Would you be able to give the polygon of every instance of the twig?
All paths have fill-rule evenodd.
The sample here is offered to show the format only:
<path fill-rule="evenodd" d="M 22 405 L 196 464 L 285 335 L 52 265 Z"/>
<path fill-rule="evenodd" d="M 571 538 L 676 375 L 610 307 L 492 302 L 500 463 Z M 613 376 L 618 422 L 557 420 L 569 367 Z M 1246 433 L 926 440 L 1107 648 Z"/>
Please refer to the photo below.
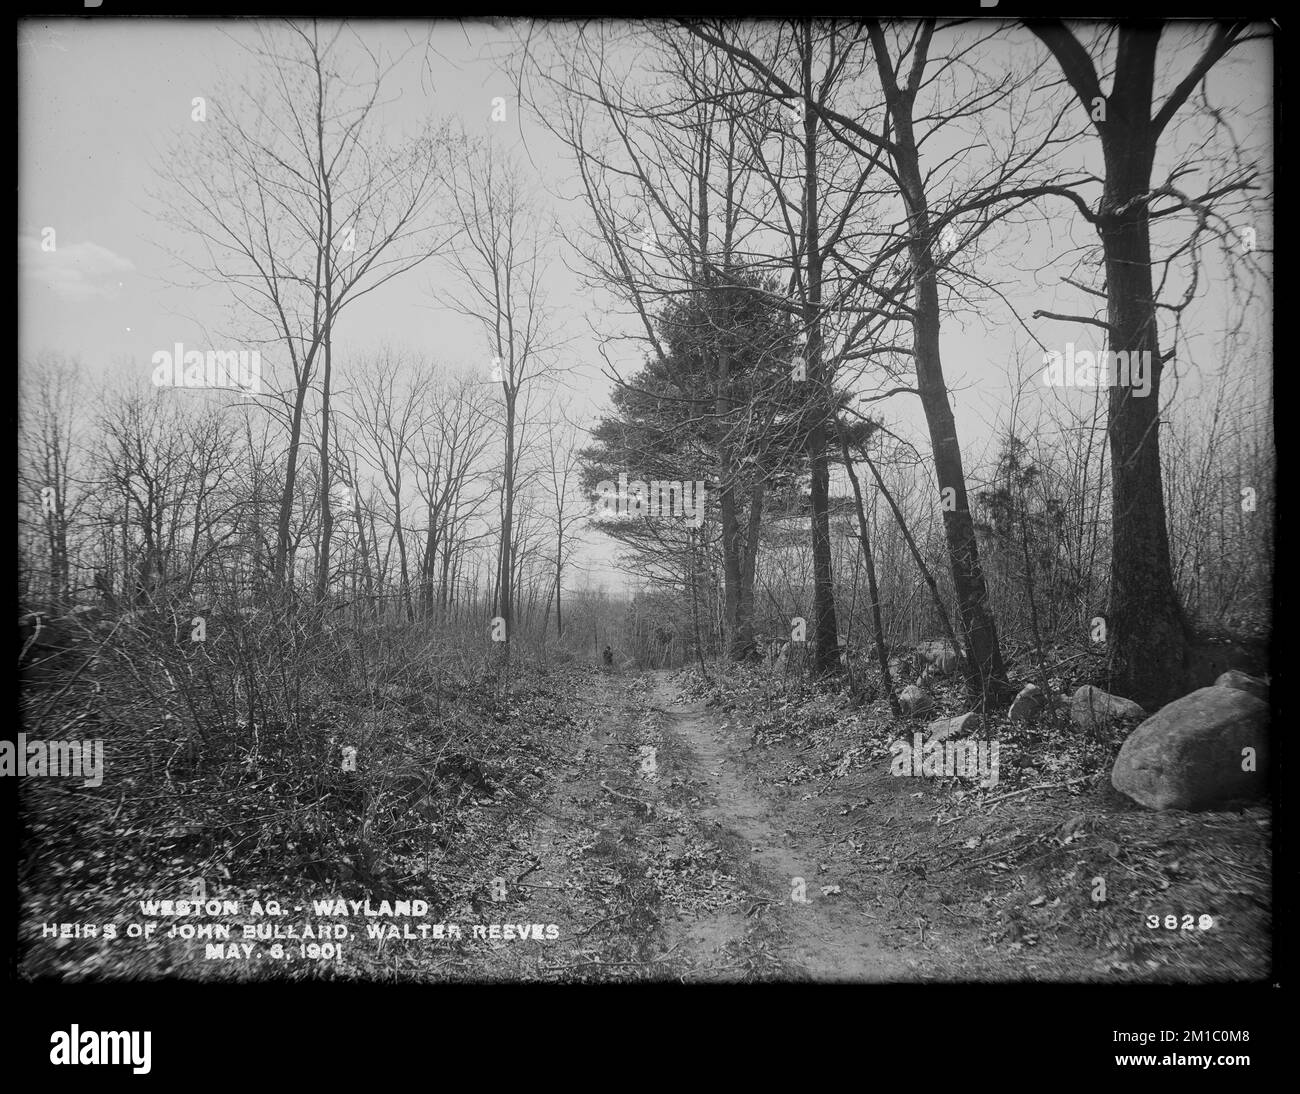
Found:
<path fill-rule="evenodd" d="M 582 937 L 589 933 L 597 927 L 603 924 L 617 921 L 626 917 L 631 912 L 624 912 L 613 916 L 607 917 L 597 921 L 587 928 L 576 933 L 575 937 Z"/>
<path fill-rule="evenodd" d="M 1107 854 L 1109 858 L 1124 869 L 1140 879 L 1147 880 L 1146 876 L 1138 872 L 1115 856 Z"/>
<path fill-rule="evenodd" d="M 1040 833 L 1027 840 L 1009 847 L 1000 848 L 987 855 L 965 863 L 965 868 L 970 869 L 1001 858 L 1006 859 L 1032 845 L 1045 833 Z M 960 856 L 935 869 L 939 870 L 945 870 L 958 863 L 963 861 L 964 856 Z"/>
<path fill-rule="evenodd" d="M 1085 775 L 1061 782 L 1049 784 L 1040 784 L 1019 790 L 985 801 L 982 805 L 986 807 L 1011 798 L 1037 790 L 1044 790 L 1064 787 L 1091 779 L 1093 775 Z"/>
<path fill-rule="evenodd" d="M 647 802 L 616 790 L 609 786 L 603 779 L 600 783 L 601 788 L 613 796 L 619 798 L 630 801 L 645 808 L 648 814 L 652 814 L 654 810 L 653 804 Z"/>

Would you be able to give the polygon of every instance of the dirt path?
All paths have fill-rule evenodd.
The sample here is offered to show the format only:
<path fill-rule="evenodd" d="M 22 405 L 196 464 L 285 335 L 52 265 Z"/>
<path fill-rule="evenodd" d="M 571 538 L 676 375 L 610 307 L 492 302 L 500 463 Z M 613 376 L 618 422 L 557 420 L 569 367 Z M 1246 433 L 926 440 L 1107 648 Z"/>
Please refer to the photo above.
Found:
<path fill-rule="evenodd" d="M 883 945 L 870 913 L 863 913 L 837 882 L 823 843 L 805 827 L 808 810 L 789 796 L 760 785 L 751 772 L 742 742 L 724 729 L 716 715 L 701 704 L 674 704 L 666 675 L 657 675 L 652 699 L 663 720 L 663 733 L 681 746 L 680 764 L 688 765 L 693 779 L 704 786 L 697 819 L 735 837 L 748 885 L 774 923 L 770 938 L 777 962 L 785 969 L 814 979 L 866 981 L 907 979 L 907 968 Z M 727 936 L 732 926 L 727 919 L 699 919 L 684 930 L 685 935 L 696 948 Z"/>
<path fill-rule="evenodd" d="M 1215 860 L 1233 857 L 1204 845 L 1218 836 L 1266 855 L 1267 818 L 1252 814 L 1197 817 L 1144 813 L 1116 800 L 1105 786 L 1076 793 L 1057 785 L 1038 795 L 1027 791 L 1051 776 L 1019 774 L 1007 761 L 1011 788 L 981 793 L 971 779 L 894 776 L 881 729 L 836 722 L 832 703 L 764 713 L 763 703 L 710 705 L 685 701 L 667 672 L 597 675 L 575 697 L 586 716 L 550 786 L 520 864 L 533 920 L 558 923 L 561 940 L 527 968 L 503 965 L 499 975 L 566 979 L 793 980 L 874 982 L 1141 981 L 1191 982 L 1250 978 L 1265 966 L 1258 942 L 1261 912 L 1248 893 L 1210 882 Z M 1217 934 L 1155 938 L 1146 915 L 1173 907 L 1207 907 L 1216 913 Z M 1095 901 L 1098 876 L 1107 881 L 1107 900 Z M 918 727 L 891 724 L 887 733 L 901 736 Z M 1012 739 L 1008 757 L 1028 747 Z"/>
<path fill-rule="evenodd" d="M 536 821 L 506 874 L 512 903 L 520 918 L 559 925 L 560 941 L 542 948 L 511 948 L 479 956 L 489 977 L 569 979 L 901 981 L 916 978 L 915 963 L 881 940 L 881 924 L 888 919 L 886 888 L 852 879 L 849 861 L 861 848 L 826 839 L 822 812 L 829 804 L 762 781 L 760 769 L 745 755 L 749 739 L 713 710 L 677 701 L 667 673 L 598 676 L 577 698 L 587 717 L 546 796 L 533 806 Z"/>
<path fill-rule="evenodd" d="M 223 901 L 273 896 L 297 911 L 319 896 L 428 901 L 437 922 L 466 925 L 455 937 L 370 932 L 366 917 L 352 918 L 346 962 L 211 960 L 199 941 L 113 940 L 98 934 L 45 941 L 43 923 L 69 921 L 64 907 L 85 910 L 112 887 L 80 890 L 71 882 L 28 910 L 25 937 L 33 940 L 27 974 L 93 977 L 111 969 L 119 975 L 227 979 L 334 978 L 416 981 L 936 981 L 1202 982 L 1258 980 L 1269 972 L 1271 818 L 1267 807 L 1215 814 L 1150 813 L 1125 802 L 1096 773 L 1086 788 L 1049 767 L 1070 740 L 999 724 L 1005 783 L 981 790 L 975 780 L 891 770 L 891 742 L 921 729 L 880 709 L 849 709 L 837 693 L 767 691 L 761 678 L 710 688 L 708 703 L 682 699 L 697 692 L 683 675 L 581 671 L 546 693 L 544 708 L 513 703 L 492 761 L 471 757 L 448 774 L 441 813 L 411 803 L 409 838 L 386 858 L 383 875 L 365 884 L 259 878 L 218 886 Z M 172 859 L 179 878 L 158 879 L 143 897 L 187 895 L 188 863 Z M 1191 911 L 1212 922 L 1173 930 Z M 102 922 L 122 921 L 119 908 L 102 905 Z"/>

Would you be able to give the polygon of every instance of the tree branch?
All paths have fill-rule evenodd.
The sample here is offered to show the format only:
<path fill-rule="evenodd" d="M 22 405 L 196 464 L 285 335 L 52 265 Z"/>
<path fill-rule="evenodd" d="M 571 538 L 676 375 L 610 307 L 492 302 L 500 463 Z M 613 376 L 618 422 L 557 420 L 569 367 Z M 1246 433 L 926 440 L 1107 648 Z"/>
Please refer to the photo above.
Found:
<path fill-rule="evenodd" d="M 1075 322 L 1099 327 L 1111 333 L 1113 328 L 1107 321 L 1085 316 L 1051 312 L 1044 310 L 1035 310 L 1032 314 L 1032 318 L 1043 318 L 1062 321 Z"/>
<path fill-rule="evenodd" d="M 1152 138 L 1157 139 L 1177 111 L 1181 107 L 1197 84 L 1205 77 L 1211 67 L 1238 42 L 1247 25 L 1244 21 L 1229 23 L 1220 23 L 1216 28 L 1215 35 L 1198 61 L 1170 95 L 1152 121 Z"/>

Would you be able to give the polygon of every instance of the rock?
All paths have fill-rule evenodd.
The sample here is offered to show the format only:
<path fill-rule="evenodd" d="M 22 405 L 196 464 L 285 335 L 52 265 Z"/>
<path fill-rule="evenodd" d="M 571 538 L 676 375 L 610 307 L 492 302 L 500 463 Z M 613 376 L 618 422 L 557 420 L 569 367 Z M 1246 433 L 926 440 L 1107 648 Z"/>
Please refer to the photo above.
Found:
<path fill-rule="evenodd" d="M 1110 694 L 1092 685 L 1083 685 L 1070 698 L 1070 716 L 1073 723 L 1082 728 L 1089 729 L 1107 724 L 1112 721 L 1125 718 L 1147 718 L 1146 710 L 1131 700 Z"/>
<path fill-rule="evenodd" d="M 1219 676 L 1215 681 L 1213 686 L 1233 689 L 1242 691 L 1252 695 L 1267 703 L 1269 696 L 1269 685 L 1263 681 L 1237 669 L 1233 669 Z"/>
<path fill-rule="evenodd" d="M 926 726 L 926 744 L 941 742 L 952 738 L 968 736 L 978 731 L 982 726 L 981 716 L 973 711 L 961 716 L 937 719 Z"/>
<path fill-rule="evenodd" d="M 932 710 L 934 706 L 934 700 L 930 695 L 913 685 L 908 685 L 899 693 L 899 701 L 904 714 L 911 716 L 923 714 Z"/>
<path fill-rule="evenodd" d="M 1226 687 L 1206 687 L 1170 703 L 1140 725 L 1123 744 L 1111 773 L 1114 788 L 1152 809 L 1199 809 L 1262 796 L 1266 788 L 1268 705 L 1247 691 Z M 1246 748 L 1254 749 L 1253 770 L 1242 770 L 1248 761 L 1242 754 Z"/>
<path fill-rule="evenodd" d="M 946 675 L 956 672 L 959 666 L 959 659 L 957 653 L 950 644 L 941 640 L 920 643 L 916 648 L 917 657 L 930 669 L 937 673 Z"/>
<path fill-rule="evenodd" d="M 1017 695 L 1009 710 L 1008 717 L 1013 721 L 1032 721 L 1047 708 L 1047 701 L 1041 688 L 1031 683 L 1026 685 Z"/>

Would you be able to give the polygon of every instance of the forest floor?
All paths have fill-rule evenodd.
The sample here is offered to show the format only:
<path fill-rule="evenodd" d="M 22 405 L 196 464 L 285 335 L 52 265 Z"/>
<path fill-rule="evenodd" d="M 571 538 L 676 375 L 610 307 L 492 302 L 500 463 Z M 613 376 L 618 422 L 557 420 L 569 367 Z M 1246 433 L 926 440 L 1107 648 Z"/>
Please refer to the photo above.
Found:
<path fill-rule="evenodd" d="M 844 696 L 751 675 L 705 689 L 683 674 L 571 671 L 568 715 L 552 728 L 523 737 L 524 762 L 491 768 L 450 840 L 411 856 L 404 883 L 376 892 L 340 885 L 249 886 L 236 877 L 219 897 L 241 899 L 240 922 L 253 899 L 275 897 L 283 907 L 275 924 L 348 924 L 348 937 L 333 960 L 313 959 L 299 937 L 277 943 L 254 937 L 219 955 L 194 939 L 39 938 L 41 922 L 71 918 L 53 906 L 93 904 L 85 893 L 28 902 L 26 976 L 235 979 L 332 978 L 379 980 L 988 982 L 1017 981 L 1204 983 L 1269 978 L 1271 811 L 1265 806 L 1225 813 L 1152 813 L 1113 792 L 1098 747 L 1058 748 L 1044 732 L 989 721 L 1001 741 L 1000 780 L 990 787 L 957 777 L 899 777 L 891 774 L 890 742 L 924 727 L 895 719 L 882 701 L 851 710 Z M 381 899 L 429 898 L 430 912 L 407 930 L 378 906 Z M 311 913 L 313 899 L 370 899 L 380 914 Z M 458 924 L 460 938 L 411 937 L 421 923 Z"/>

